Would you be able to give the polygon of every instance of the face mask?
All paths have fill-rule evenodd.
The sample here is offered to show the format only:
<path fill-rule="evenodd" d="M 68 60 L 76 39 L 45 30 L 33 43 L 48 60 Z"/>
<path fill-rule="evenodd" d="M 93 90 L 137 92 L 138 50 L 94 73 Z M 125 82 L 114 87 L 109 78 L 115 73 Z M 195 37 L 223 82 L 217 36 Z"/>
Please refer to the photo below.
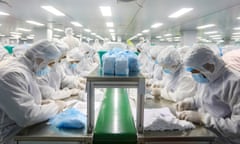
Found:
<path fill-rule="evenodd" d="M 210 81 L 201 74 L 199 73 L 196 74 L 192 74 L 193 79 L 199 83 L 207 83 Z"/>
<path fill-rule="evenodd" d="M 163 72 L 167 74 L 172 74 L 172 71 L 168 69 L 163 69 Z"/>
<path fill-rule="evenodd" d="M 36 70 L 36 75 L 39 76 L 44 76 L 48 74 L 50 70 L 50 69 L 47 65 L 46 67 L 37 71 Z"/>
<path fill-rule="evenodd" d="M 77 64 L 75 63 L 71 64 L 70 64 L 69 68 L 70 66 L 70 69 L 76 69 L 77 68 Z"/>

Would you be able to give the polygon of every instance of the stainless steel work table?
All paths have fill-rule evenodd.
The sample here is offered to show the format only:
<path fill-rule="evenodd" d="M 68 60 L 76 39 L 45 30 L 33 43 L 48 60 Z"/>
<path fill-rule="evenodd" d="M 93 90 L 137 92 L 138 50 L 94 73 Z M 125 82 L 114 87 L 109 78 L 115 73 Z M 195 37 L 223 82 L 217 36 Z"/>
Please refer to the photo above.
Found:
<path fill-rule="evenodd" d="M 143 134 L 138 134 L 138 143 L 155 143 L 162 144 L 160 143 L 167 144 L 208 144 L 213 142 L 216 137 L 216 135 L 212 132 L 204 127 L 196 125 L 196 128 L 191 130 L 181 131 L 168 131 L 160 132 L 153 131 L 155 132 L 146 131 L 145 130 Z M 153 108 L 168 107 L 173 110 L 174 108 L 174 103 L 163 99 L 160 99 L 160 101 L 146 100 L 145 104 L 145 108 Z"/>
<path fill-rule="evenodd" d="M 26 128 L 24 129 L 14 137 L 17 142 L 37 141 L 50 142 L 48 141 L 63 142 L 78 142 L 91 143 L 92 137 L 92 135 L 87 133 L 86 129 L 81 129 L 83 130 L 77 129 L 59 129 L 53 126 L 47 124 L 47 122 L 43 122 Z"/>
<path fill-rule="evenodd" d="M 87 81 L 87 89 L 86 89 L 88 94 L 87 107 L 87 112 L 88 116 L 87 120 L 87 131 L 88 133 L 92 133 L 94 128 L 94 94 L 95 88 L 137 88 L 137 112 L 136 110 L 137 120 L 136 125 L 138 133 L 143 133 L 143 115 L 144 105 L 145 85 L 145 79 L 142 75 L 138 73 L 134 74 L 130 74 L 129 76 L 114 76 L 104 75 L 100 69 L 96 69 L 96 70 L 86 77 Z"/>

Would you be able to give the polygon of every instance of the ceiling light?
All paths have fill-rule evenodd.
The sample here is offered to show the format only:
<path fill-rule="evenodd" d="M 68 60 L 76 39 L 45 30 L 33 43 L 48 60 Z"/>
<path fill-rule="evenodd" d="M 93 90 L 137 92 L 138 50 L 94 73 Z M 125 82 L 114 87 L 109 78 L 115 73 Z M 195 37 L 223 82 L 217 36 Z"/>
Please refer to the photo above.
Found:
<path fill-rule="evenodd" d="M 162 36 L 156 36 L 156 38 L 162 38 Z"/>
<path fill-rule="evenodd" d="M 152 25 L 151 28 L 157 28 L 163 25 L 162 23 L 156 23 Z"/>
<path fill-rule="evenodd" d="M 62 36 L 55 34 L 55 35 L 53 36 L 58 38 Z"/>
<path fill-rule="evenodd" d="M 173 37 L 176 39 L 180 39 L 182 37 Z"/>
<path fill-rule="evenodd" d="M 17 35 L 22 35 L 22 33 L 16 32 L 10 32 L 10 34 Z"/>
<path fill-rule="evenodd" d="M 215 24 L 208 24 L 206 25 L 198 26 L 197 29 L 204 29 L 216 26 Z"/>
<path fill-rule="evenodd" d="M 165 37 L 172 36 L 172 34 L 168 33 L 170 34 L 166 34 L 164 35 Z"/>
<path fill-rule="evenodd" d="M 28 20 L 26 22 L 30 24 L 36 25 L 39 26 L 44 26 L 44 24 L 34 21 Z"/>
<path fill-rule="evenodd" d="M 138 33 L 137 36 L 141 36 L 142 34 L 143 33 Z"/>
<path fill-rule="evenodd" d="M 91 35 L 96 35 L 96 33 L 91 33 Z"/>
<path fill-rule="evenodd" d="M 210 35 L 209 37 L 213 38 L 217 37 L 221 37 L 221 35 Z"/>
<path fill-rule="evenodd" d="M 114 27 L 114 26 L 113 22 L 107 22 L 106 25 L 108 27 Z"/>
<path fill-rule="evenodd" d="M 6 35 L 0 34 L 0 37 L 4 37 Z"/>
<path fill-rule="evenodd" d="M 27 36 L 28 39 L 34 39 L 34 36 Z"/>
<path fill-rule="evenodd" d="M 60 32 L 64 32 L 64 30 L 56 28 L 55 28 L 52 30 Z"/>
<path fill-rule="evenodd" d="M 160 39 L 160 41 L 165 41 L 165 39 Z"/>
<path fill-rule="evenodd" d="M 237 17 L 238 20 L 240 20 L 240 17 Z"/>
<path fill-rule="evenodd" d="M 232 33 L 232 35 L 240 35 L 239 31 L 238 33 Z"/>
<path fill-rule="evenodd" d="M 232 28 L 235 30 L 240 30 L 240 27 L 234 27 L 236 28 Z"/>
<path fill-rule="evenodd" d="M 10 14 L 3 12 L 0 11 L 0 15 L 9 16 Z"/>
<path fill-rule="evenodd" d="M 85 32 L 91 32 L 91 30 L 89 29 L 84 29 Z"/>
<path fill-rule="evenodd" d="M 115 32 L 115 30 L 113 29 L 109 29 L 109 32 Z"/>
<path fill-rule="evenodd" d="M 19 28 L 17 28 L 17 30 L 26 32 L 30 32 L 31 30 L 31 29 Z"/>
<path fill-rule="evenodd" d="M 220 37 L 215 37 L 211 39 L 218 40 L 223 39 Z"/>
<path fill-rule="evenodd" d="M 112 16 L 111 7 L 107 6 L 101 6 L 99 7 L 103 16 Z"/>
<path fill-rule="evenodd" d="M 51 6 L 41 6 L 42 8 L 51 13 L 57 16 L 65 16 L 65 14 L 55 8 Z"/>
<path fill-rule="evenodd" d="M 147 33 L 151 30 L 148 29 L 146 29 L 141 32 L 143 33 Z"/>
<path fill-rule="evenodd" d="M 172 18 L 177 18 L 193 10 L 193 8 L 183 8 L 178 11 L 174 13 L 167 17 Z"/>
<path fill-rule="evenodd" d="M 77 27 L 83 27 L 82 24 L 81 24 L 78 22 L 72 21 L 71 24 Z"/>
<path fill-rule="evenodd" d="M 219 32 L 217 31 L 207 31 L 209 32 L 205 32 L 203 33 L 208 35 L 211 34 L 215 34 Z"/>

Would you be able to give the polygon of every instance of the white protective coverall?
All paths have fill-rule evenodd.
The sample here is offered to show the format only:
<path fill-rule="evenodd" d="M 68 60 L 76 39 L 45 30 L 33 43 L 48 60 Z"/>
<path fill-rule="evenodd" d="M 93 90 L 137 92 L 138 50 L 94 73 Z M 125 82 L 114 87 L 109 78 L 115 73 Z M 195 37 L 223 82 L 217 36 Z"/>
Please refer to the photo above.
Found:
<path fill-rule="evenodd" d="M 48 62 L 55 60 L 60 56 L 60 53 L 55 46 L 51 43 L 47 41 L 40 41 L 27 50 L 24 56 L 17 58 L 11 59 L 11 61 L 6 61 L 0 64 L 0 121 L 0 144 L 10 144 L 13 140 L 14 135 L 20 131 L 24 127 L 32 125 L 46 120 L 52 117 L 59 112 L 59 107 L 56 102 L 51 102 L 47 104 L 41 104 L 42 100 L 41 94 L 38 86 L 36 82 L 35 73 L 37 70 L 47 66 Z M 45 60 L 39 64 L 37 61 L 38 58 Z"/>

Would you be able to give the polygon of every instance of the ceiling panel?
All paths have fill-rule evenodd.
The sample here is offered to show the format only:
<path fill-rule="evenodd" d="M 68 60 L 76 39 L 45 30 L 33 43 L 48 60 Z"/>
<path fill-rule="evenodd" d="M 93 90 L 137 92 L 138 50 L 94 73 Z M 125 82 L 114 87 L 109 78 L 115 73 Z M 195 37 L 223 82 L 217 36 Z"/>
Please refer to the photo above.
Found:
<path fill-rule="evenodd" d="M 224 35 L 230 36 L 233 26 L 240 25 L 238 20 L 236 18 L 240 12 L 239 6 L 240 2 L 239 0 L 198 0 L 200 1 L 187 0 L 137 0 L 133 2 L 126 3 L 122 2 L 117 2 L 117 0 L 6 0 L 12 7 L 0 3 L 0 10 L 10 13 L 12 15 L 7 17 L 0 16 L 0 22 L 2 25 L 0 28 L 1 33 L 7 34 L 11 31 L 14 31 L 16 27 L 21 27 L 32 28 L 34 27 L 24 22 L 29 19 L 38 21 L 46 24 L 50 22 L 54 23 L 54 27 L 63 28 L 71 26 L 70 21 L 77 21 L 84 25 L 84 28 L 89 28 L 94 32 L 104 37 L 111 37 L 105 24 L 108 21 L 113 21 L 115 25 L 116 34 L 121 36 L 126 39 L 140 32 L 145 29 L 150 28 L 151 25 L 156 22 L 161 22 L 165 24 L 161 28 L 153 30 L 146 35 L 154 36 L 168 32 L 178 33 L 184 30 L 190 30 L 195 29 L 196 26 L 207 23 L 216 23 Z M 193 11 L 178 19 L 172 19 L 168 18 L 168 15 L 183 7 L 191 7 L 195 9 Z M 52 5 L 67 15 L 64 17 L 57 17 L 50 14 L 41 8 L 40 5 Z M 108 5 L 112 7 L 113 17 L 103 17 L 100 12 L 99 7 L 102 5 Z M 74 28 L 76 34 L 90 35 L 84 32 L 82 28 Z"/>

